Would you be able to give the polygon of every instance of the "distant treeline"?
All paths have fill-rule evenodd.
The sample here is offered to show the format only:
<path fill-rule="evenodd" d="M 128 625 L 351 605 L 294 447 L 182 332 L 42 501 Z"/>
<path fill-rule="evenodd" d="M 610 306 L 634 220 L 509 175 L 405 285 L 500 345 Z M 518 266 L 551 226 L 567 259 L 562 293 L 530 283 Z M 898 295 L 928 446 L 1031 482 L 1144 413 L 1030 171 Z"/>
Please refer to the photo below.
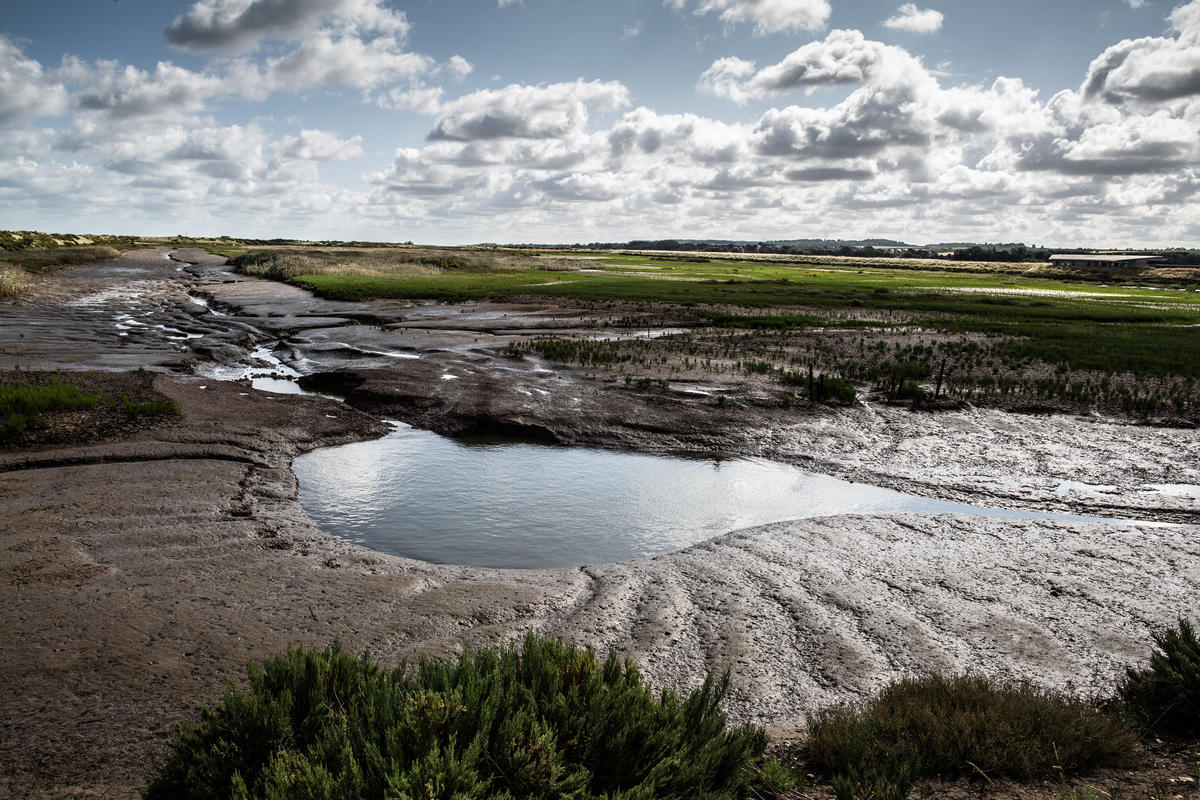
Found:
<path fill-rule="evenodd" d="M 1068 248 L 1056 249 L 1020 244 L 991 245 L 987 244 L 923 247 L 908 246 L 900 243 L 882 245 L 866 243 L 822 244 L 776 242 L 720 242 L 665 239 L 667 240 L 634 240 L 622 243 L 596 242 L 575 247 L 598 250 L 647 250 L 792 255 L 875 257 L 926 259 L 939 258 L 975 262 L 1045 263 L 1054 253 L 1090 252 L 1083 248 Z M 1200 250 L 1187 250 L 1174 248 L 1166 250 L 1147 250 L 1138 252 L 1163 256 L 1170 265 L 1200 265 Z"/>

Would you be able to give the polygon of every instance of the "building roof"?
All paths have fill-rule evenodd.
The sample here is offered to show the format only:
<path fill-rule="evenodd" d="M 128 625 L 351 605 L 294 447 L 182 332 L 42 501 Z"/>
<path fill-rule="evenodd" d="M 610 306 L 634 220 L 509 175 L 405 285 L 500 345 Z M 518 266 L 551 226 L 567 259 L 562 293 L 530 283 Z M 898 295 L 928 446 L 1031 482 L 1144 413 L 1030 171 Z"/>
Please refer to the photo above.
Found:
<path fill-rule="evenodd" d="M 1094 262 L 1121 263 L 1134 261 L 1161 260 L 1161 256 L 1152 255 L 1122 254 L 1124 255 L 1080 253 L 1078 254 L 1057 254 L 1050 256 L 1050 261 L 1090 261 Z"/>

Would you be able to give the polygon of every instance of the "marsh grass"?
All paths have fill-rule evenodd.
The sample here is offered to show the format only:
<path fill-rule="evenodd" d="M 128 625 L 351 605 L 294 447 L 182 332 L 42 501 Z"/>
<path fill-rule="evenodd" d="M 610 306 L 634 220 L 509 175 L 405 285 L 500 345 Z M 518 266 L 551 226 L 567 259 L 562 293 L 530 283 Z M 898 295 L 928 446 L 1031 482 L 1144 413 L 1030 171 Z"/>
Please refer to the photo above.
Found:
<path fill-rule="evenodd" d="M 0 299 L 12 299 L 18 297 L 28 290 L 31 285 L 31 281 L 28 273 L 21 269 L 16 267 L 0 264 Z"/>
<path fill-rule="evenodd" d="M 40 415 L 54 411 L 69 411 L 95 408 L 106 399 L 103 395 L 85 391 L 52 378 L 44 383 L 7 385 L 0 386 L 0 441 L 11 441 L 27 431 L 45 425 Z"/>
<path fill-rule="evenodd" d="M 709 343 L 692 346 L 709 364 L 714 343 L 724 356 L 717 369 L 766 357 L 775 372 L 804 368 L 881 389 L 892 400 L 926 408 L 922 394 L 1018 409 L 1098 410 L 1185 425 L 1200 418 L 1200 360 L 1200 295 L 1180 284 L 1170 288 L 1124 284 L 1120 275 L 1108 275 L 1111 284 L 981 270 L 935 271 L 862 264 L 853 270 L 840 263 L 660 257 L 637 254 L 544 258 L 509 250 L 397 247 L 353 248 L 254 248 L 234 259 L 247 272 L 290 281 L 331 299 L 400 298 L 445 301 L 540 299 L 598 309 L 653 308 L 677 325 L 707 329 Z M 657 352 L 626 353 L 635 346 L 626 344 L 604 358 L 610 365 L 651 362 L 670 372 L 695 372 L 693 356 L 664 341 Z M 912 357 L 848 347 L 849 340 L 896 336 L 920 339 L 931 331 L 941 339 L 933 349 Z M 922 376 L 894 375 L 894 363 L 903 358 L 923 364 Z M 720 332 L 743 333 L 730 354 Z M 758 347 L 772 337 L 784 337 L 784 348 Z M 807 342 L 785 338 L 813 331 Z"/>
<path fill-rule="evenodd" d="M 527 257 L 488 251 L 421 248 L 273 248 L 269 249 L 252 249 L 234 255 L 229 261 L 244 273 L 279 280 L 290 280 L 303 276 L 338 276 L 348 278 L 373 279 L 426 277 L 469 272 L 512 272 L 516 271 L 573 272 L 580 270 L 585 264 L 578 259 L 552 258 L 531 259 Z M 385 284 L 377 284 L 376 291 L 386 291 Z"/>
<path fill-rule="evenodd" d="M 978 675 L 951 676 L 933 676 L 903 679 L 889 686 L 867 704 L 837 706 L 809 716 L 808 759 L 810 766 L 830 774 L 839 798 L 906 796 L 915 778 L 925 776 L 1008 778 L 1027 781 L 1085 773 L 1096 768 L 1131 766 L 1138 740 L 1127 724 L 1084 700 L 1025 684 L 1004 684 Z"/>
<path fill-rule="evenodd" d="M 602 661 L 592 651 L 529 635 L 521 648 L 480 649 L 453 661 L 422 660 L 416 667 L 386 670 L 366 657 L 351 657 L 336 644 L 324 650 L 296 649 L 249 668 L 248 690 L 230 684 L 217 708 L 203 710 L 200 723 L 181 725 L 170 756 L 144 794 L 145 800 L 220 797 L 250 798 L 316 797 L 327 798 L 608 798 L 612 800 L 743 797 L 764 777 L 778 781 L 780 769 L 760 769 L 767 736 L 756 726 L 728 728 L 720 707 L 729 679 L 710 679 L 684 698 L 671 691 L 651 692 L 632 665 L 612 655 Z"/>
<path fill-rule="evenodd" d="M 77 265 L 118 258 L 121 252 L 108 245 L 93 245 L 95 246 L 59 247 L 47 249 L 34 249 L 0 252 L 0 265 L 35 273 L 45 269 L 66 266 Z"/>

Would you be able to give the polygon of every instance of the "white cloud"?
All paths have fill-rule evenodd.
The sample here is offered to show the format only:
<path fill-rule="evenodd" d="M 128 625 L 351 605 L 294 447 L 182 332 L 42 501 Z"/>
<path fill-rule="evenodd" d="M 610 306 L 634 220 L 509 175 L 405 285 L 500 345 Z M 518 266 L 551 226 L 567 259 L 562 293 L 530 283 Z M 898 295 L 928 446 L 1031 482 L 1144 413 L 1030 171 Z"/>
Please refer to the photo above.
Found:
<path fill-rule="evenodd" d="M 440 70 L 449 75 L 454 79 L 460 81 L 464 79 L 474 71 L 474 66 L 466 59 L 459 55 L 454 55 Z"/>
<path fill-rule="evenodd" d="M 114 117 L 176 117 L 203 111 L 211 98 L 228 93 L 223 79 L 214 75 L 194 72 L 167 62 L 159 62 L 153 71 L 142 70 L 112 61 L 104 61 L 89 65 L 77 60 L 67 60 L 62 71 L 81 87 L 71 95 L 72 106 L 86 112 L 104 112 Z"/>
<path fill-rule="evenodd" d="M 278 144 L 278 149 L 281 155 L 287 158 L 314 161 L 323 161 L 344 160 L 363 156 L 362 137 L 357 135 L 347 139 L 343 139 L 335 133 L 321 130 L 302 130 L 298 136 L 286 136 Z"/>
<path fill-rule="evenodd" d="M 177 17 L 165 32 L 168 42 L 181 49 L 196 51 L 212 50 L 241 51 L 255 49 L 263 40 L 296 41 L 325 24 L 340 32 L 359 35 L 376 34 L 403 40 L 410 28 L 404 13 L 387 8 L 380 0 L 197 0 L 186 13 Z"/>
<path fill-rule="evenodd" d="M 945 16 L 939 11 L 932 9 L 921 9 L 914 3 L 909 2 L 900 6 L 896 14 L 884 21 L 883 25 L 891 29 L 917 33 L 932 33 L 941 29 Z"/>
<path fill-rule="evenodd" d="M 719 59 L 701 75 L 697 87 L 704 91 L 742 103 L 749 99 L 791 90 L 813 91 L 830 86 L 860 84 L 876 78 L 894 81 L 927 74 L 919 62 L 903 49 L 866 39 L 861 32 L 854 30 L 834 30 L 823 40 L 809 43 L 791 53 L 780 62 L 755 72 L 755 63 L 734 57 Z"/>
<path fill-rule="evenodd" d="M 7 37 L 0 35 L 0 125 L 6 125 L 33 117 L 58 115 L 66 109 L 67 93 L 65 87 L 55 78 L 46 73 L 39 62 L 25 57 L 21 49 Z"/>
<path fill-rule="evenodd" d="M 436 114 L 441 108 L 441 100 L 444 90 L 440 87 L 421 87 L 417 88 L 392 89 L 384 98 L 380 98 L 379 104 L 386 108 L 428 114 Z"/>
<path fill-rule="evenodd" d="M 755 62 L 735 57 L 724 57 L 716 60 L 699 78 L 696 86 L 698 90 L 731 100 L 739 104 L 744 104 L 756 94 L 746 86 L 746 81 L 755 71 Z"/>
<path fill-rule="evenodd" d="M 1099 98 L 1111 103 L 1137 102 L 1158 103 L 1182 98 L 1200 96 L 1200 0 L 1175 8 L 1168 19 L 1177 34 L 1176 38 L 1151 37 L 1123 41 L 1110 47 L 1091 63 L 1081 91 L 1088 98 Z"/>
<path fill-rule="evenodd" d="M 605 113 L 629 104 L 629 91 L 619 82 L 579 81 L 571 83 L 561 83 L 538 87 L 513 84 L 500 90 L 480 90 L 444 105 L 429 139 L 464 141 L 499 138 L 556 138 L 581 131 L 588 118 L 588 106 Z"/>
<path fill-rule="evenodd" d="M 753 23 L 755 34 L 762 35 L 783 32 L 795 32 L 803 30 L 818 30 L 826 25 L 832 10 L 828 0 L 695 0 L 696 6 L 695 13 L 701 15 L 716 12 L 725 24 Z M 694 0 L 664 0 L 664 5 L 675 10 L 682 10 Z"/>
<path fill-rule="evenodd" d="M 391 37 L 378 37 L 368 41 L 352 36 L 338 36 L 325 32 L 317 32 L 306 39 L 296 48 L 281 56 L 267 59 L 260 74 L 253 78 L 253 83 L 245 87 L 250 91 L 286 92 L 333 84 L 365 90 L 416 78 L 433 70 L 437 64 L 430 57 L 402 50 Z"/>
<path fill-rule="evenodd" d="M 634 23 L 623 27 L 622 29 L 621 38 L 627 40 L 635 39 L 641 36 L 644 32 L 644 25 L 640 20 Z"/>

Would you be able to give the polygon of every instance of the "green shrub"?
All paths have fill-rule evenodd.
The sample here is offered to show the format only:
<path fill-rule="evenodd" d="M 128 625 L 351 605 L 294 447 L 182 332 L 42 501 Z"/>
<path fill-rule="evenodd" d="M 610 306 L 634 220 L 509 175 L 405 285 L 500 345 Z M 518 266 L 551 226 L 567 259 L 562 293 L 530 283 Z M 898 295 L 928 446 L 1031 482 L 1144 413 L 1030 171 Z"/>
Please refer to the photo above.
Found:
<path fill-rule="evenodd" d="M 710 680 L 683 699 L 673 692 L 652 693 L 632 665 L 611 655 L 601 663 L 593 652 L 530 635 L 521 649 L 479 650 L 450 663 L 423 659 L 415 669 L 385 670 L 364 656 L 355 659 L 335 644 L 326 650 L 294 649 L 249 669 L 249 690 L 230 685 L 217 708 L 203 710 L 200 723 L 181 725 L 171 756 L 145 792 L 144 798 L 580 798 L 729 798 L 743 796 L 750 790 L 767 739 L 761 729 L 750 726 L 728 729 L 720 707 L 729 679 Z"/>
<path fill-rule="evenodd" d="M 1027 781 L 1129 763 L 1137 739 L 1127 725 L 1084 701 L 1024 684 L 1001 685 L 984 677 L 967 675 L 956 677 L 934 676 L 904 679 L 892 684 L 866 705 L 834 707 L 809 716 L 809 765 L 832 775 L 839 798 L 905 797 L 915 776 L 983 774 Z"/>
<path fill-rule="evenodd" d="M 1168 629 L 1152 634 L 1157 650 L 1151 654 L 1150 666 L 1145 669 L 1129 668 L 1119 690 L 1119 697 L 1132 712 L 1150 728 L 1173 735 L 1192 736 L 1200 735 L 1200 645 L 1194 628 L 1188 620 L 1179 619 L 1177 629 Z"/>

